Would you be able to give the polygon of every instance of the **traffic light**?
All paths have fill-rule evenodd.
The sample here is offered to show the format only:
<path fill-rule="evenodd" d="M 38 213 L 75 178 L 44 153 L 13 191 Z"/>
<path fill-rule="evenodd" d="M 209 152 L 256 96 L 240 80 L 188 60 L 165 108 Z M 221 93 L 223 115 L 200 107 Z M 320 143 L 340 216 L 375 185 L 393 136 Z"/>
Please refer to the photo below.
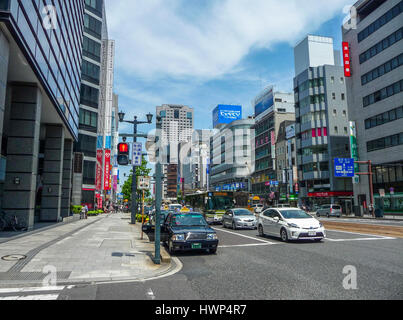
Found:
<path fill-rule="evenodd" d="M 129 163 L 129 145 L 126 143 L 119 143 L 118 146 L 118 153 L 117 160 L 119 165 L 128 165 Z"/>

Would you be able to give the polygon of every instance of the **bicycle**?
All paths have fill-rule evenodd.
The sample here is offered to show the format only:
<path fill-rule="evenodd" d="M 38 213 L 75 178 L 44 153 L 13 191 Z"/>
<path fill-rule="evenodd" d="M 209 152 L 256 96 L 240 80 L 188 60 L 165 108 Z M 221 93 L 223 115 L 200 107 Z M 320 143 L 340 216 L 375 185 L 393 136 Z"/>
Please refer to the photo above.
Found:
<path fill-rule="evenodd" d="M 7 229 L 10 229 L 14 231 L 26 231 L 27 229 L 21 218 L 20 220 L 16 215 L 9 217 L 8 217 L 6 213 L 2 210 L 2 214 L 0 217 L 0 231 L 3 231 Z"/>

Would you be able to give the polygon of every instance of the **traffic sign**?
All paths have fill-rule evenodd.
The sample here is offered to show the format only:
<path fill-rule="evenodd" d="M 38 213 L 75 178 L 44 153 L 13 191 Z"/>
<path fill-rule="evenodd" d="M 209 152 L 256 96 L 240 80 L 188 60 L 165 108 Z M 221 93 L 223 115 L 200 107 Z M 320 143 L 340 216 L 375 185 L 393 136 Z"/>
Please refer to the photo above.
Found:
<path fill-rule="evenodd" d="M 141 190 L 149 190 L 150 188 L 150 177 L 139 176 L 138 179 L 138 189 Z"/>
<path fill-rule="evenodd" d="M 134 142 L 133 145 L 133 153 L 132 162 L 133 166 L 141 166 L 142 164 L 142 143 L 140 142 Z"/>
<path fill-rule="evenodd" d="M 354 159 L 335 158 L 334 160 L 335 172 L 335 177 L 349 177 L 353 178 L 355 176 L 355 172 L 354 165 L 355 167 Z"/>

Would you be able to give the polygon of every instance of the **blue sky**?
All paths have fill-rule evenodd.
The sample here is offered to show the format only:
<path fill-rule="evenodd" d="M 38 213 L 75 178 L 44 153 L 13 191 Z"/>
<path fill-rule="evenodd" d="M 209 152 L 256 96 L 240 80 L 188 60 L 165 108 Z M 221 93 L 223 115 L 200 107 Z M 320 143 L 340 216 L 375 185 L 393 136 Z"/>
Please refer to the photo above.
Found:
<path fill-rule="evenodd" d="M 335 49 L 341 50 L 341 26 L 345 15 L 342 8 L 354 2 L 343 0 L 206 0 L 107 0 L 107 14 L 110 38 L 116 40 L 115 83 L 115 91 L 119 96 L 120 109 L 125 110 L 128 119 L 136 115 L 144 120 L 147 112 L 155 113 L 155 107 L 164 103 L 183 104 L 195 108 L 195 129 L 212 129 L 212 111 L 217 104 L 238 104 L 243 106 L 244 116 L 253 114 L 251 102 L 258 93 L 267 85 L 274 85 L 275 90 L 291 92 L 294 74 L 293 47 L 308 34 L 334 37 Z M 120 132 L 132 132 L 131 127 L 122 124 Z M 121 181 L 125 180 L 122 173 L 129 173 L 129 168 L 121 168 Z M 156 127 L 143 125 L 138 130 L 145 131 Z"/>

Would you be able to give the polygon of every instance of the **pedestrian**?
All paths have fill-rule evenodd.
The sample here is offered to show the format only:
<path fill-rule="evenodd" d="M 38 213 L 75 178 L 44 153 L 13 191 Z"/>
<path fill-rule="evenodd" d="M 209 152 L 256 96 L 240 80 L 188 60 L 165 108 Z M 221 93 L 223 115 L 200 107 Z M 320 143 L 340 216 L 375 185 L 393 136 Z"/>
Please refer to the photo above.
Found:
<path fill-rule="evenodd" d="M 85 205 L 85 219 L 88 219 L 88 212 L 89 210 L 87 205 Z"/>

